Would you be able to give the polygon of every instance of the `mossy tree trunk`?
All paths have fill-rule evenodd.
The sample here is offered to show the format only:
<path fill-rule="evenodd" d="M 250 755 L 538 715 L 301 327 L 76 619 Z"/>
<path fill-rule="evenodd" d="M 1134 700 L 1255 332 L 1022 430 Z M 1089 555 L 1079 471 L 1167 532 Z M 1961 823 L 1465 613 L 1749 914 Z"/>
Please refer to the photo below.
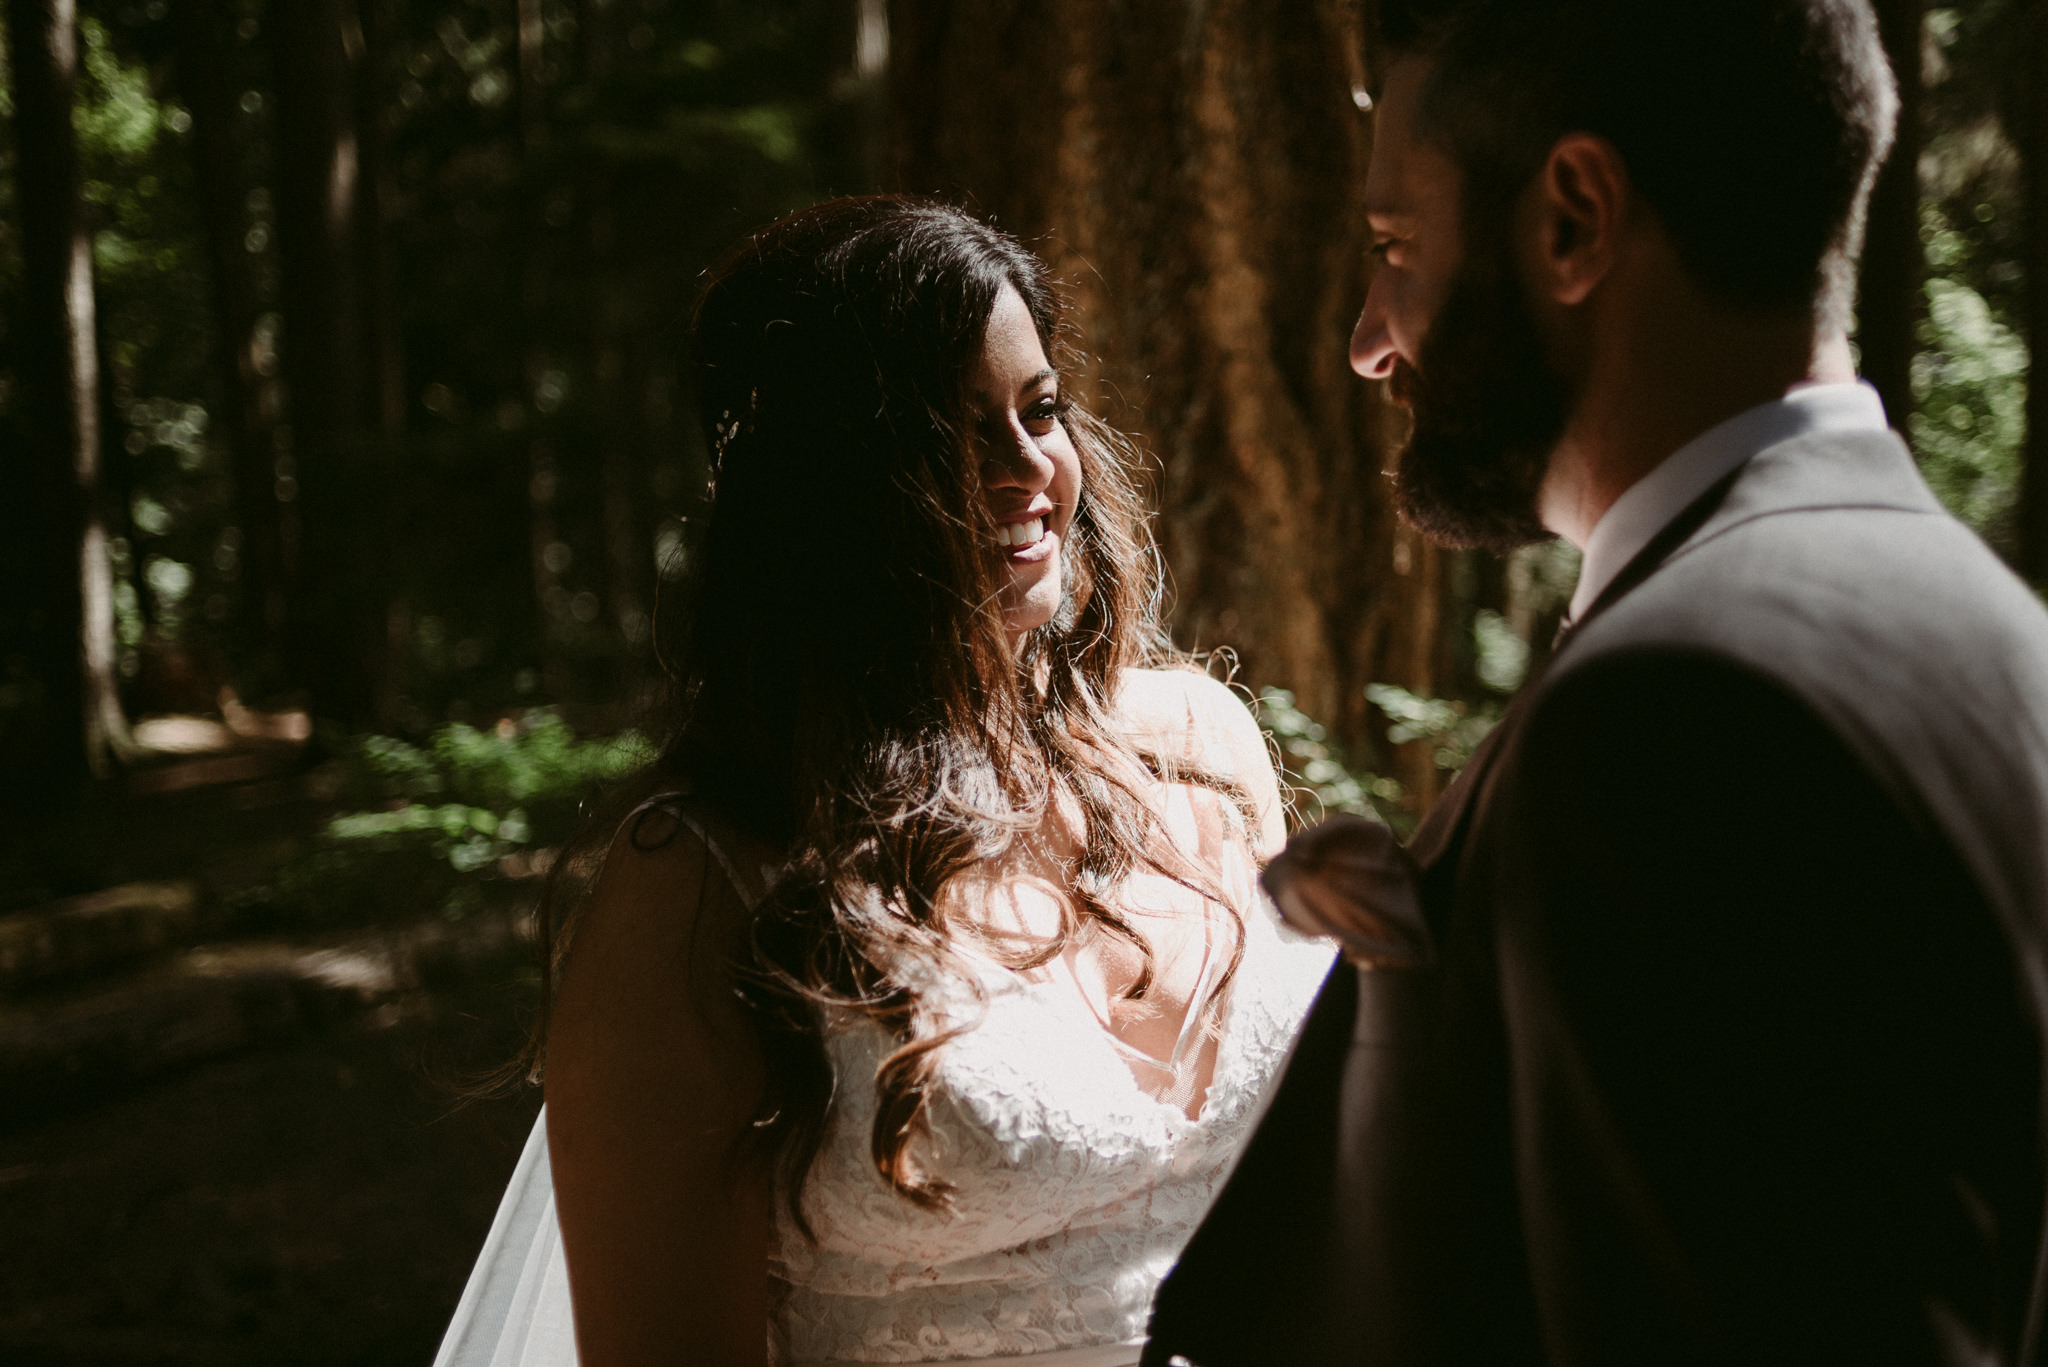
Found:
<path fill-rule="evenodd" d="M 1037 246 L 1069 287 L 1094 373 L 1080 378 L 1106 416 L 1138 434 L 1156 457 L 1160 537 L 1173 584 L 1172 633 L 1183 647 L 1235 649 L 1248 686 L 1286 686 L 1359 755 L 1372 729 L 1363 687 L 1379 679 L 1428 695 L 1440 690 L 1444 557 L 1395 520 L 1383 471 L 1406 418 L 1348 369 L 1345 347 L 1367 285 L 1366 234 L 1359 207 L 1370 147 L 1363 6 L 1353 0 L 1065 0 L 1021 8 L 985 0 L 896 0 L 891 8 L 892 122 L 896 179 L 904 188 L 959 198 Z M 1435 770 L 1418 745 L 1396 767 L 1423 804 L 1435 794 Z"/>

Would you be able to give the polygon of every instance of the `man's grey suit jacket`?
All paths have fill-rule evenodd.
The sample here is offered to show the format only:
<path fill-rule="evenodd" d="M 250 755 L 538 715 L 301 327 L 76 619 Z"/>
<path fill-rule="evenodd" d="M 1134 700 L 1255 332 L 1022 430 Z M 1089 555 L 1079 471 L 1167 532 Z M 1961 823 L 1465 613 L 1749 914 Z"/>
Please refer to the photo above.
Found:
<path fill-rule="evenodd" d="M 2048 613 L 1972 534 L 1942 511 L 1891 433 L 1804 437 L 1763 451 L 1695 511 L 1696 528 L 1649 549 L 1565 641 L 1411 843 L 1434 954 L 1424 969 L 1332 973 L 1259 1133 L 1156 1304 L 1148 1364 L 1181 1354 L 1203 1367 L 1453 1364 L 2000 1364 L 2037 1361 L 2043 1303 L 2044 1077 L 2048 1030 Z"/>

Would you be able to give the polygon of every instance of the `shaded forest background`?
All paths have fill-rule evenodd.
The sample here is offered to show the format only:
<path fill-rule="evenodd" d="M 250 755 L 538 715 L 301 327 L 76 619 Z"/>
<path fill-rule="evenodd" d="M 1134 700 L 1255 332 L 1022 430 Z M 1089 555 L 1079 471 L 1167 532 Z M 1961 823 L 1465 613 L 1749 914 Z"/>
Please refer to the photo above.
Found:
<path fill-rule="evenodd" d="M 699 273 L 750 228 L 828 195 L 886 188 L 941 195 L 984 212 L 1043 252 L 1072 295 L 1090 402 L 1143 440 L 1181 645 L 1231 650 L 1311 814 L 1332 807 L 1415 821 L 1543 651 L 1577 569 L 1561 544 L 1500 558 L 1435 550 L 1393 519 L 1381 475 L 1402 420 L 1343 360 L 1369 276 L 1357 206 L 1373 132 L 1363 0 L 6 0 L 0 81 L 0 1217 L 0 1357 L 23 1362 L 423 1361 L 449 1310 L 536 1099 L 451 1107 L 455 1082 L 511 1050 L 535 987 L 525 959 L 533 881 L 589 796 L 645 756 L 657 638 L 690 575 L 686 528 L 705 514 L 706 470 L 682 363 Z M 1941 497 L 2035 585 L 2048 584 L 2048 391 L 2028 387 L 2029 341 L 2048 319 L 2048 2 L 1879 3 L 1909 117 L 1874 207 L 1857 338 L 1862 363 Z"/>
<path fill-rule="evenodd" d="M 650 681 L 657 617 L 689 574 L 682 528 L 704 512 L 705 467 L 681 367 L 698 273 L 749 227 L 831 193 L 899 187 L 967 202 L 1040 247 L 1073 294 L 1095 403 L 1146 440 L 1181 644 L 1234 649 L 1250 689 L 1286 688 L 1361 768 L 1399 780 L 1408 809 L 1427 805 L 1437 767 L 1424 699 L 1477 710 L 1512 684 L 1574 572 L 1563 547 L 1500 561 L 1435 552 L 1390 518 L 1380 474 L 1401 420 L 1345 369 L 1341 344 L 1367 282 L 1354 206 L 1370 146 L 1370 65 L 1359 2 L 955 5 L 931 0 L 447 0 L 11 1 L 0 186 L 0 436 L 9 462 L 0 629 L 0 755 L 16 807 L 40 817 L 154 756 L 146 718 L 303 711 L 324 735 L 428 736 L 435 726 L 560 705 L 586 730 L 626 724 Z M 2029 254 L 2029 148 L 2040 143 L 2038 4 L 1980 0 L 1961 7 L 1886 6 L 1912 117 L 1873 219 L 1861 334 L 1864 363 L 1945 499 L 2033 580 L 2048 572 L 2048 506 L 2026 473 Z M 1371 684 L 1404 689 L 1410 704 L 1374 707 Z"/>

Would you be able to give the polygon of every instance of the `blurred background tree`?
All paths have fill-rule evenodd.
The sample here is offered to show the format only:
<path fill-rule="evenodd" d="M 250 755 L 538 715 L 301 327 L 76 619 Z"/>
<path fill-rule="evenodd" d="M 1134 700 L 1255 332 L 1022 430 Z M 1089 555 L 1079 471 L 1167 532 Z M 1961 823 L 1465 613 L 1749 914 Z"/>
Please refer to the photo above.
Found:
<path fill-rule="evenodd" d="M 185 1324 L 190 1361 L 264 1360 L 331 1340 L 336 1361 L 420 1361 L 453 1301 L 532 1099 L 475 1108 L 431 1131 L 447 1092 L 419 1090 L 416 1058 L 468 1038 L 470 1062 L 502 1060 L 533 985 L 519 958 L 534 877 L 590 792 L 636 762 L 662 612 L 691 573 L 683 529 L 705 513 L 705 477 L 683 357 L 700 272 L 750 228 L 830 194 L 899 188 L 963 201 L 1031 242 L 1067 282 L 1091 400 L 1144 441 L 1180 644 L 1234 650 L 1310 815 L 1341 807 L 1412 824 L 1544 652 L 1577 567 L 1557 543 L 1502 558 L 1432 549 L 1394 519 L 1381 475 L 1402 417 L 1345 367 L 1345 340 L 1369 280 L 1357 204 L 1373 133 L 1366 0 L 476 0 L 7 0 L 0 59 L 0 904 L 0 1136 L 0 1223 L 60 1242 L 130 1228 L 121 1276 L 81 1293 L 32 1235 L 1 1243 L 0 1354 L 84 1362 L 119 1324 Z M 2029 385 L 2029 350 L 2048 320 L 2048 0 L 1880 1 L 1909 119 L 1872 211 L 1857 338 L 1863 362 L 1940 496 L 2035 585 L 2048 584 L 2048 388 Z M 217 1228 L 148 1136 L 166 1125 L 190 1141 L 164 1149 L 221 1194 Z"/>
<path fill-rule="evenodd" d="M 893 10 L 898 68 L 891 107 L 893 179 L 912 189 L 963 199 L 1042 247 L 1079 302 L 1097 406 L 1144 437 L 1159 461 L 1154 492 L 1162 547 L 1175 589 L 1172 628 L 1184 646 L 1233 648 L 1251 687 L 1282 687 L 1356 753 L 1372 753 L 1367 684 L 1386 678 L 1425 696 L 1454 686 L 1448 639 L 1461 615 L 1446 600 L 1446 557 L 1397 522 L 1381 472 L 1399 428 L 1382 395 L 1349 373 L 1345 348 L 1367 284 L 1366 228 L 1358 213 L 1371 140 L 1363 7 L 1312 1 L 1130 4 L 1069 0 L 1027 10 L 991 3 L 903 0 Z M 1401 771 L 1419 802 L 1427 802 L 1439 772 L 1418 747 Z"/>

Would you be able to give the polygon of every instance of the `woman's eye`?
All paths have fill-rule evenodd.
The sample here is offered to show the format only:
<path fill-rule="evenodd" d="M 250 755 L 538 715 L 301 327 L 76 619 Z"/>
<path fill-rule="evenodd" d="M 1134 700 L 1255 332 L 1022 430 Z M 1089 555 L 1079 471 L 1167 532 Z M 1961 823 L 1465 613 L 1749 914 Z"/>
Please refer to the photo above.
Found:
<path fill-rule="evenodd" d="M 1055 398 L 1048 397 L 1033 403 L 1021 417 L 1025 426 L 1034 436 L 1046 436 L 1061 419 L 1068 406 Z"/>

